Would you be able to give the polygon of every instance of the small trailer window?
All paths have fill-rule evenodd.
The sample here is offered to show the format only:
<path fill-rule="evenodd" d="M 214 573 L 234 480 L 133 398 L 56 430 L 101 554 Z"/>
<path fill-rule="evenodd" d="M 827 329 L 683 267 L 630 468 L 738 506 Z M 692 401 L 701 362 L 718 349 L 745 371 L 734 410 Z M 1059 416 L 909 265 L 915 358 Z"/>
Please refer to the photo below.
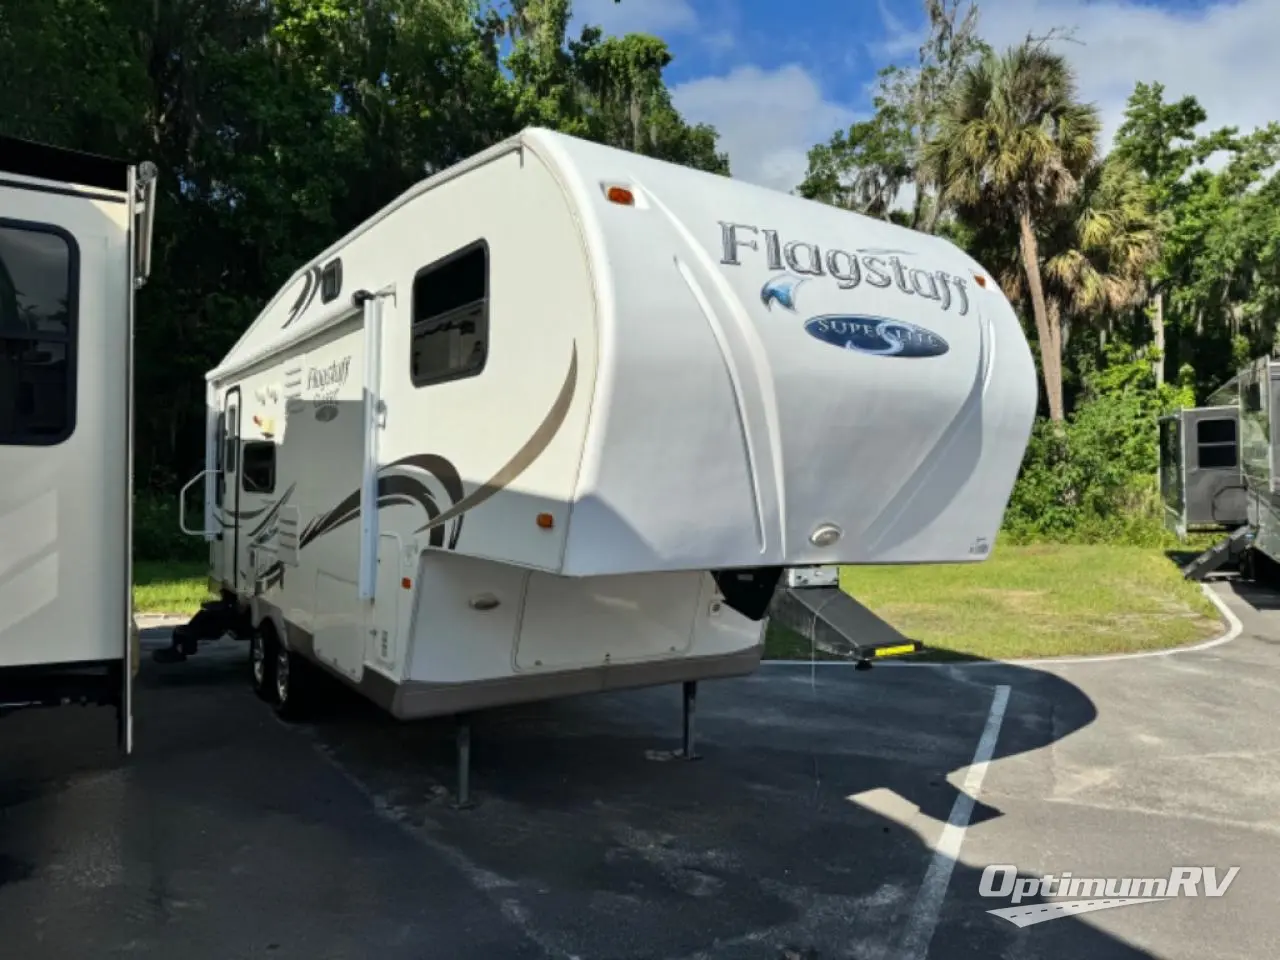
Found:
<path fill-rule="evenodd" d="M 1221 469 L 1236 468 L 1238 461 L 1236 420 L 1225 418 L 1223 419 L 1202 420 L 1197 423 L 1197 457 L 1198 467 L 1205 469 Z"/>
<path fill-rule="evenodd" d="M 276 444 L 269 441 L 248 441 L 243 445 L 242 462 L 242 489 L 246 492 L 265 494 L 274 492 L 276 480 Z"/>
<path fill-rule="evenodd" d="M 412 345 L 410 357 L 412 383 L 417 387 L 478 375 L 483 370 L 487 356 L 489 324 L 488 245 L 482 239 L 420 270 L 414 278 Z"/>
<path fill-rule="evenodd" d="M 45 446 L 59 444 L 72 434 L 75 424 L 76 323 L 78 299 L 78 247 L 70 234 L 56 226 L 0 218 L 0 445 Z"/>
<path fill-rule="evenodd" d="M 342 284 L 342 260 L 338 257 L 324 266 L 321 277 L 321 297 L 322 303 L 330 303 L 339 296 Z"/>

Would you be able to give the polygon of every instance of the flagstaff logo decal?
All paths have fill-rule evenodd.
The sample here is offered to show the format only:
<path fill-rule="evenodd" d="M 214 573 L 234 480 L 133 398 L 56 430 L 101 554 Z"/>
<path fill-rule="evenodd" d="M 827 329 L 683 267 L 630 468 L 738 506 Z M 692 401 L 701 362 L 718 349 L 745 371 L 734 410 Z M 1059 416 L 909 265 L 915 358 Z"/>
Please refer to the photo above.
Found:
<path fill-rule="evenodd" d="M 822 249 L 818 244 L 802 241 L 783 241 L 777 230 L 759 228 L 753 225 L 721 221 L 722 266 L 741 266 L 740 253 L 745 249 L 763 253 L 766 267 L 775 274 L 762 288 L 761 298 L 770 309 L 774 303 L 794 312 L 797 288 L 811 279 L 830 278 L 841 290 L 852 290 L 863 284 L 936 304 L 945 313 L 955 308 L 959 316 L 967 316 L 970 306 L 967 280 L 942 270 L 927 270 L 913 263 L 914 253 L 902 249 L 863 247 L 851 251 L 835 248 Z"/>
<path fill-rule="evenodd" d="M 852 252 L 801 241 L 783 242 L 777 230 L 721 221 L 722 265 L 738 266 L 743 248 L 762 253 L 768 270 L 776 272 L 761 287 L 760 300 L 769 311 L 777 307 L 795 314 L 799 289 L 810 281 L 828 277 L 841 290 L 853 290 L 862 284 L 934 303 L 944 313 L 955 309 L 959 316 L 967 316 L 970 306 L 966 280 L 941 270 L 930 271 L 911 264 L 912 251 L 887 248 L 859 248 Z M 933 331 L 909 322 L 883 317 L 841 314 L 825 314 L 809 318 L 804 324 L 805 331 L 821 342 L 868 355 L 914 358 L 939 357 L 950 350 L 947 341 Z"/>
<path fill-rule="evenodd" d="M 336 360 L 325 367 L 309 367 L 306 377 L 306 391 L 316 391 L 311 398 L 317 420 L 321 422 L 331 422 L 338 414 L 337 398 L 340 388 L 347 382 L 351 365 L 351 356 L 347 355 L 340 360 Z"/>
<path fill-rule="evenodd" d="M 1240 870 L 1233 865 L 1220 880 L 1216 867 L 1174 867 L 1167 878 L 1079 878 L 1066 871 L 1060 877 L 1050 874 L 1039 877 L 1020 877 L 1015 865 L 995 864 L 984 868 L 979 885 L 979 894 L 985 898 L 1009 898 L 1013 905 L 986 911 L 1021 928 L 1063 917 L 1127 906 L 1158 902 L 1180 897 L 1222 898 Z M 1038 896 L 1043 897 L 1069 897 L 1074 899 L 1023 904 L 1024 898 Z"/>
<path fill-rule="evenodd" d="M 803 324 L 805 331 L 818 340 L 841 348 L 874 355 L 913 358 L 940 356 L 948 351 L 949 346 L 945 340 L 931 331 L 907 322 L 877 317 L 835 315 L 824 315 L 811 318 Z"/>

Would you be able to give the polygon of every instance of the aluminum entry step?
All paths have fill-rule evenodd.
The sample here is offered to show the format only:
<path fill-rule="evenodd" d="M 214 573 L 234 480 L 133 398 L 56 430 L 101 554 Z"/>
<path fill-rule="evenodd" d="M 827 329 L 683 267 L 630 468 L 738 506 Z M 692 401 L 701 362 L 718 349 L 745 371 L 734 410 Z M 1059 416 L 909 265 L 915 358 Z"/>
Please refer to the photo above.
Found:
<path fill-rule="evenodd" d="M 1219 569 L 1229 561 L 1237 559 L 1249 545 L 1253 532 L 1251 526 L 1245 525 L 1238 528 L 1227 537 L 1204 552 L 1182 568 L 1184 578 L 1198 581 Z"/>
<path fill-rule="evenodd" d="M 779 585 L 769 609 L 770 620 L 788 628 L 808 639 L 821 650 L 864 662 L 915 653 L 922 649 L 922 644 L 907 637 L 836 586 L 812 586 L 792 587 Z"/>

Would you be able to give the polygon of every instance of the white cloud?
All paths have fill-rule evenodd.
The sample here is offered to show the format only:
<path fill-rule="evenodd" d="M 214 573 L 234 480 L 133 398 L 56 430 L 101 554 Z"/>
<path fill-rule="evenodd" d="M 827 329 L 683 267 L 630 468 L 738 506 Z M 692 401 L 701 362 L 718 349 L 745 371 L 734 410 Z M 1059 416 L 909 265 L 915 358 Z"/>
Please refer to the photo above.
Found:
<path fill-rule="evenodd" d="M 673 102 L 689 122 L 709 122 L 719 131 L 721 148 L 729 153 L 732 174 L 737 178 L 786 191 L 798 185 L 807 170 L 807 152 L 813 144 L 827 140 L 836 129 L 847 127 L 856 118 L 851 108 L 826 100 L 813 76 L 797 64 L 770 70 L 752 66 L 740 66 L 724 76 L 699 78 L 673 87 Z"/>
<path fill-rule="evenodd" d="M 1030 32 L 1041 34 L 1055 26 L 1073 29 L 1075 41 L 1058 45 L 1078 70 L 1081 97 L 1098 105 L 1103 122 L 1103 146 L 1107 149 L 1123 117 L 1124 104 L 1138 81 L 1163 82 L 1167 101 L 1194 94 L 1209 114 L 1208 128 L 1234 124 L 1245 131 L 1280 117 L 1274 91 L 1280 88 L 1280 58 L 1271 47 L 1280 20 L 1279 0 L 1219 0 L 1197 10 L 1163 10 L 1143 0 L 1004 0 L 981 4 L 980 33 L 998 49 L 1016 43 Z M 772 69 L 740 65 L 728 74 L 694 79 L 672 89 L 676 105 L 691 122 L 708 122 L 716 126 L 736 177 L 784 190 L 793 189 L 804 176 L 808 149 L 858 118 L 854 107 L 827 99 L 811 73 L 797 64 Z M 617 32 L 628 29 L 675 32 L 690 30 L 699 24 L 688 0 L 579 0 L 577 14 Z M 864 44 L 875 62 L 911 61 L 922 36 L 918 12 L 910 23 L 896 15 L 885 0 L 876 0 L 884 34 Z"/>
<path fill-rule="evenodd" d="M 1167 102 L 1189 94 L 1196 96 L 1209 115 L 1207 129 L 1233 124 L 1245 131 L 1280 117 L 1275 92 L 1280 86 L 1280 59 L 1273 46 L 1280 19 L 1278 0 L 1221 0 L 1200 10 L 1166 10 L 1123 0 L 1001 0 L 981 7 L 980 31 L 997 49 L 1021 41 L 1029 31 L 1040 34 L 1055 26 L 1073 29 L 1077 43 L 1063 42 L 1057 47 L 1077 67 L 1081 97 L 1098 105 L 1104 125 L 1104 147 L 1108 147 L 1123 117 L 1124 104 L 1138 81 L 1164 83 Z"/>
<path fill-rule="evenodd" d="M 621 35 L 630 32 L 644 32 L 661 36 L 691 29 L 697 25 L 697 16 L 688 0 L 585 0 L 577 0 L 573 7 L 574 21 L 600 26 L 607 33 Z"/>
<path fill-rule="evenodd" d="M 920 45 L 925 38 L 925 23 L 914 23 L 909 25 L 893 12 L 886 0 L 877 0 L 877 11 L 885 32 L 885 36 L 868 41 L 865 45 L 869 54 L 878 61 L 900 62 L 904 57 L 916 55 Z M 918 8 L 912 12 L 918 17 Z"/>

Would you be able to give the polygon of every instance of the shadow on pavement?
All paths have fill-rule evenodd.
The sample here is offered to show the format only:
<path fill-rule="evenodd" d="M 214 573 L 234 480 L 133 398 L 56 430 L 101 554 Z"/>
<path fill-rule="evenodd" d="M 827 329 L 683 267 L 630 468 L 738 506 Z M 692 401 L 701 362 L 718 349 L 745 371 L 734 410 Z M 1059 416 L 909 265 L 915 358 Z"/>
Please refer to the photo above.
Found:
<path fill-rule="evenodd" d="M 453 809 L 453 722 L 398 723 L 336 685 L 324 714 L 309 724 L 285 728 L 248 689 L 244 648 L 234 647 L 172 667 L 144 662 L 138 698 L 137 752 L 127 764 L 113 760 L 109 719 L 69 707 L 0 721 L 0 935 L 17 957 L 63 957 L 92 942 L 101 955 L 227 957 L 505 957 L 658 958 L 924 957 L 918 949 L 900 953 L 904 931 L 934 914 L 919 909 L 920 887 L 988 717 L 996 684 L 1013 688 L 994 758 L 1043 749 L 1094 722 L 1097 708 L 1077 687 L 1049 673 L 1017 666 L 853 669 L 767 666 L 751 677 L 702 685 L 697 718 L 701 760 L 679 760 L 680 689 L 602 694 L 486 712 L 473 720 L 473 810 Z M 1140 958 L 1147 955 L 1071 917 L 1023 930 L 983 912 L 1009 903 L 977 896 L 981 868 L 957 863 L 948 885 L 928 957 Z M 1002 811 L 978 800 L 970 823 L 998 823 Z"/>

